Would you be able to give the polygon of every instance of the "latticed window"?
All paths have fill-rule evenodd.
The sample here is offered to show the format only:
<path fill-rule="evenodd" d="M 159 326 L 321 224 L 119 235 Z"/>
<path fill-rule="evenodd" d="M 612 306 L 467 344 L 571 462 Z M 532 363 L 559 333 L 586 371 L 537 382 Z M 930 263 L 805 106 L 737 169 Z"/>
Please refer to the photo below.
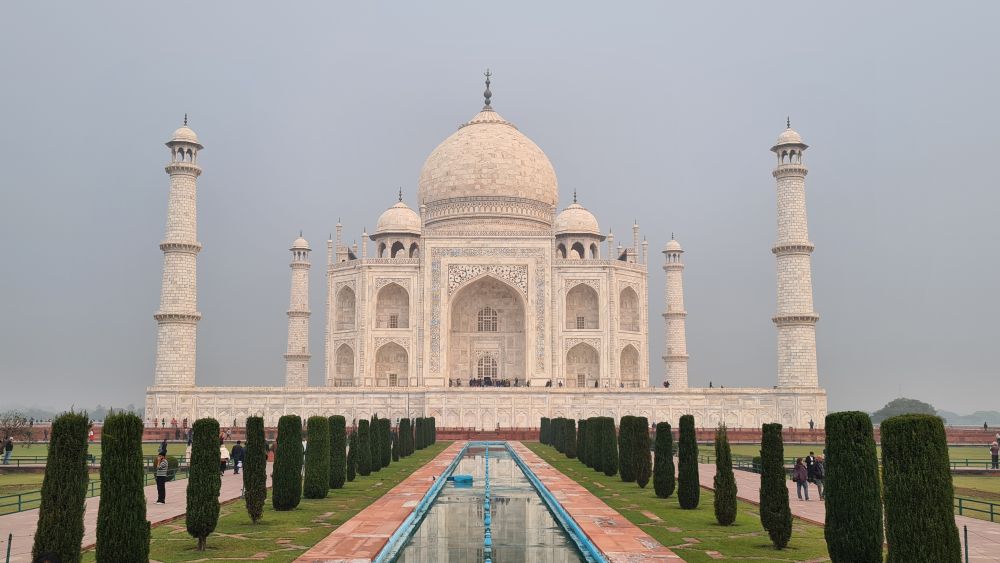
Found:
<path fill-rule="evenodd" d="M 399 328 L 399 314 L 393 314 L 389 316 L 388 328 Z"/>
<path fill-rule="evenodd" d="M 497 332 L 498 328 L 498 316 L 497 311 L 487 306 L 480 310 L 478 314 L 477 331 L 480 332 Z"/>
<path fill-rule="evenodd" d="M 586 375 L 581 373 L 577 375 L 577 386 L 580 387 L 584 387 L 585 383 Z"/>
<path fill-rule="evenodd" d="M 389 386 L 393 387 L 398 386 L 398 375 L 394 373 L 389 373 L 388 376 L 389 382 Z"/>
<path fill-rule="evenodd" d="M 481 378 L 496 378 L 498 373 L 498 368 L 496 359 L 490 356 L 484 356 L 478 360 L 477 367 L 477 376 Z"/>
<path fill-rule="evenodd" d="M 584 329 L 586 328 L 585 317 L 583 316 L 577 316 L 576 319 L 576 328 L 579 329 Z"/>

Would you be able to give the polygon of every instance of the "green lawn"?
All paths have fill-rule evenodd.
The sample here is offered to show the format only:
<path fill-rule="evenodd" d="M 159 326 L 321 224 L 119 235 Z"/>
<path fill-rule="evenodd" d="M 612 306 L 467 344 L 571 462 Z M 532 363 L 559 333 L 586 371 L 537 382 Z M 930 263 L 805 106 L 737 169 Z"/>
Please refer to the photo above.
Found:
<path fill-rule="evenodd" d="M 48 445 L 43 443 L 36 443 L 32 444 L 18 443 L 12 452 L 12 457 L 47 457 L 48 453 Z M 185 452 L 186 444 L 182 442 L 176 443 L 168 443 L 168 455 L 181 457 Z M 158 452 L 159 446 L 159 442 L 145 442 L 143 445 L 143 451 L 145 455 L 153 456 Z M 90 444 L 88 450 L 89 454 L 97 456 L 101 455 L 101 446 L 99 440 Z M 227 447 L 231 448 L 235 441 L 231 443 L 227 443 Z"/>
<path fill-rule="evenodd" d="M 13 473 L 0 474 L 0 496 L 22 493 L 28 491 L 34 491 L 40 489 L 45 474 L 41 472 L 19 472 Z M 99 474 L 95 471 L 90 474 L 91 481 L 99 479 Z"/>
<path fill-rule="evenodd" d="M 196 552 L 197 541 L 187 534 L 183 518 L 155 527 L 152 532 L 150 558 L 164 563 L 199 560 L 253 561 L 286 562 L 292 561 L 370 504 L 446 448 L 451 442 L 439 442 L 367 477 L 358 477 L 340 490 L 332 490 L 326 499 L 317 500 L 303 499 L 296 510 L 281 512 L 273 511 L 268 498 L 263 519 L 256 525 L 251 523 L 242 501 L 238 499 L 223 505 L 216 531 L 208 538 L 206 552 Z M 168 488 L 168 499 L 184 499 L 184 489 L 175 485 L 172 489 Z M 84 554 L 83 562 L 95 562 L 95 553 L 91 551 Z"/>
<path fill-rule="evenodd" d="M 568 459 L 554 449 L 536 442 L 525 442 L 526 446 L 566 475 L 578 482 L 592 493 L 688 562 L 708 563 L 716 560 L 708 552 L 718 552 L 727 559 L 734 558 L 779 562 L 798 561 L 827 561 L 828 555 L 822 527 L 796 519 L 793 522 L 793 534 L 788 548 L 778 551 L 773 548 L 767 534 L 761 526 L 756 506 L 739 501 L 737 521 L 733 526 L 723 527 L 717 524 L 714 517 L 712 491 L 702 489 L 699 508 L 695 510 L 681 510 L 677 504 L 676 493 L 668 499 L 659 499 L 654 495 L 652 482 L 643 490 L 633 483 L 623 483 L 618 476 L 607 477 L 588 468 L 575 459 Z M 645 513 L 653 514 L 656 518 L 652 518 Z"/>

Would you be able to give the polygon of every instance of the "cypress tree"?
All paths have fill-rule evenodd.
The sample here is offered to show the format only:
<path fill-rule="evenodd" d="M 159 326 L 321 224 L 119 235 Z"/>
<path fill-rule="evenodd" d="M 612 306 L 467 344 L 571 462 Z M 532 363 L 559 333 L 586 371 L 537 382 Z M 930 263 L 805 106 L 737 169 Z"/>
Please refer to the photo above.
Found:
<path fill-rule="evenodd" d="M 381 467 L 388 467 L 392 460 L 392 443 L 391 420 L 386 418 L 387 419 L 380 419 L 380 431 L 381 437 L 380 441 L 381 451 Z"/>
<path fill-rule="evenodd" d="M 198 540 L 198 551 L 205 551 L 207 537 L 215 530 L 219 518 L 220 506 L 218 501 L 221 486 L 220 463 L 220 424 L 212 418 L 203 418 L 195 421 L 192 427 L 192 449 L 186 494 L 186 528 L 189 534 Z"/>
<path fill-rule="evenodd" d="M 371 454 L 371 472 L 377 472 L 382 468 L 381 443 L 381 427 L 377 415 L 373 415 L 370 421 L 369 430 Z"/>
<path fill-rule="evenodd" d="M 362 419 L 358 424 L 357 437 L 357 446 L 358 452 L 356 457 L 357 461 L 357 473 L 362 476 L 367 476 L 371 474 L 372 470 L 372 454 L 370 433 L 369 420 Z"/>
<path fill-rule="evenodd" d="M 425 423 L 424 427 L 425 431 L 425 439 L 424 441 L 425 447 L 430 446 L 433 442 L 434 431 L 433 424 L 433 419 L 430 417 L 425 418 Z"/>
<path fill-rule="evenodd" d="M 682 509 L 694 509 L 698 507 L 700 499 L 700 486 L 698 468 L 698 447 L 696 437 L 695 424 L 693 415 L 683 415 L 680 419 L 679 450 L 678 455 L 678 487 L 677 491 L 679 504 Z"/>
<path fill-rule="evenodd" d="M 636 468 L 634 464 L 636 456 L 635 451 L 635 429 L 634 425 L 635 417 L 630 415 L 622 416 L 619 423 L 618 455 L 619 461 L 619 469 L 620 477 L 623 482 L 635 482 L 636 478 Z"/>
<path fill-rule="evenodd" d="M 550 420 L 548 417 L 542 417 L 540 425 L 540 437 L 539 439 L 541 443 L 547 445 L 551 445 L 548 438 L 548 435 Z"/>
<path fill-rule="evenodd" d="M 297 507 L 300 503 L 302 491 L 302 468 L 303 460 L 302 427 L 301 418 L 297 415 L 285 415 L 279 418 L 277 442 L 272 477 L 272 505 L 275 510 L 282 511 L 291 510 Z"/>
<path fill-rule="evenodd" d="M 253 523 L 257 523 L 262 517 L 264 506 L 267 496 L 266 472 L 267 456 L 267 445 L 265 437 L 263 416 L 249 416 L 246 421 L 246 437 L 245 456 L 243 464 L 243 481 L 244 495 L 247 511 Z"/>
<path fill-rule="evenodd" d="M 400 458 L 399 453 L 399 442 L 397 433 L 392 433 L 391 445 L 391 454 L 393 462 L 398 462 Z"/>
<path fill-rule="evenodd" d="M 946 436 L 942 419 L 934 415 L 907 414 L 891 417 L 881 423 L 886 536 L 888 547 L 887 563 L 906 563 L 918 561 L 933 561 L 937 563 L 959 563 L 961 559 L 961 548 L 953 511 L 953 489 Z"/>
<path fill-rule="evenodd" d="M 334 489 L 338 489 L 343 487 L 345 482 L 346 460 L 346 421 L 344 417 L 340 415 L 335 415 L 328 418 L 328 424 L 330 428 L 330 465 L 329 488 Z"/>
<path fill-rule="evenodd" d="M 883 563 L 883 515 L 879 466 L 871 419 L 867 413 L 855 411 L 829 413 L 825 421 L 826 439 L 825 453 L 828 457 L 825 461 L 825 500 L 826 516 L 824 533 L 831 559 L 834 563 Z"/>
<path fill-rule="evenodd" d="M 424 447 L 421 443 L 422 438 L 422 434 L 423 418 L 417 417 L 414 422 L 414 450 L 420 450 Z"/>
<path fill-rule="evenodd" d="M 146 519 L 146 503 L 144 491 L 144 457 L 142 449 L 143 421 L 131 412 L 110 413 L 105 419 L 101 437 L 101 464 L 100 468 L 101 494 L 98 510 L 96 541 L 96 561 L 101 562 L 129 562 L 146 563 L 148 559 L 150 536 L 150 524 Z"/>
<path fill-rule="evenodd" d="M 762 526 L 766 529 L 775 548 L 782 549 L 788 545 L 792 530 L 792 522 L 786 480 L 781 423 L 763 424 L 761 452 L 761 483 L 759 495 L 760 501 L 760 515 Z"/>
<path fill-rule="evenodd" d="M 715 441 L 716 473 L 714 477 L 714 508 L 716 520 L 720 525 L 728 526 L 734 523 L 736 517 L 737 503 L 737 487 L 732 465 L 731 451 L 725 425 L 720 424 L 716 432 Z"/>
<path fill-rule="evenodd" d="M 618 462 L 618 450 L 617 437 L 614 418 L 609 417 L 603 417 L 603 438 L 601 448 L 603 454 L 602 465 L 604 474 L 609 477 L 613 476 L 619 471 Z"/>
<path fill-rule="evenodd" d="M 576 421 L 573 419 L 566 419 L 565 425 L 566 427 L 566 439 L 565 454 L 567 458 L 574 459 L 577 455 L 577 444 Z"/>
<path fill-rule="evenodd" d="M 399 426 L 399 434 L 401 449 L 401 456 L 406 457 L 412 454 L 412 433 L 409 418 L 401 418 Z"/>
<path fill-rule="evenodd" d="M 357 444 L 356 431 L 350 433 L 349 441 L 349 447 L 346 462 L 346 473 L 345 477 L 348 482 L 353 482 L 356 476 L 357 466 Z"/>
<path fill-rule="evenodd" d="M 588 447 L 590 467 L 596 471 L 603 472 L 603 462 L 604 456 L 601 449 L 603 441 L 603 417 L 591 417 L 588 422 L 588 439 L 589 443 Z"/>
<path fill-rule="evenodd" d="M 417 448 L 416 443 L 416 419 L 410 418 L 410 425 L 411 435 L 409 439 L 410 443 L 410 448 L 411 454 L 415 452 Z"/>
<path fill-rule="evenodd" d="M 656 427 L 655 459 L 653 480 L 655 494 L 661 498 L 667 498 L 673 494 L 675 487 L 675 468 L 673 460 L 673 443 L 671 425 L 666 422 L 659 422 Z"/>
<path fill-rule="evenodd" d="M 316 499 L 326 498 L 330 487 L 330 467 L 331 457 L 330 450 L 331 442 L 328 418 L 321 416 L 311 416 L 307 421 L 307 442 L 305 466 L 305 476 L 303 486 L 303 494 L 305 498 Z"/>
<path fill-rule="evenodd" d="M 562 453 L 563 444 L 562 435 L 563 427 L 562 425 L 563 417 L 558 417 L 550 421 L 550 425 L 553 445 L 557 452 Z"/>
<path fill-rule="evenodd" d="M 635 442 L 634 447 L 636 475 L 636 481 L 640 488 L 645 488 L 649 481 L 652 473 L 652 463 L 650 451 L 649 423 L 647 417 L 636 417 L 634 424 L 635 434 Z"/>
<path fill-rule="evenodd" d="M 431 441 L 429 442 L 432 444 L 436 444 L 436 418 L 432 416 L 430 419 Z"/>
<path fill-rule="evenodd" d="M 578 419 L 577 424 L 576 449 L 577 459 L 586 465 L 585 434 L 586 419 Z"/>
<path fill-rule="evenodd" d="M 37 524 L 32 551 L 32 558 L 49 553 L 57 555 L 64 563 L 78 563 L 81 558 L 81 544 L 84 532 L 85 499 L 89 478 L 87 462 L 88 433 L 91 425 L 86 413 L 67 412 L 58 416 L 52 423 L 47 461 L 41 491 L 41 497 Z"/>

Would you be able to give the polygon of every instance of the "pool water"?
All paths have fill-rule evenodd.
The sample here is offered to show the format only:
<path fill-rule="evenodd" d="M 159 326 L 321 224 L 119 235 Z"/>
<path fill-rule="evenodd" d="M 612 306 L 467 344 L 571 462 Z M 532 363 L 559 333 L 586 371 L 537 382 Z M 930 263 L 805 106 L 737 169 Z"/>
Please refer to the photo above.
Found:
<path fill-rule="evenodd" d="M 493 550 L 492 563 L 554 563 L 586 561 L 571 538 L 561 527 L 506 449 L 501 446 L 491 446 L 489 453 Z M 449 480 L 395 560 L 407 563 L 484 562 L 484 500 L 485 446 L 471 445 L 455 469 L 454 475 L 473 475 L 473 485 L 457 485 Z"/>

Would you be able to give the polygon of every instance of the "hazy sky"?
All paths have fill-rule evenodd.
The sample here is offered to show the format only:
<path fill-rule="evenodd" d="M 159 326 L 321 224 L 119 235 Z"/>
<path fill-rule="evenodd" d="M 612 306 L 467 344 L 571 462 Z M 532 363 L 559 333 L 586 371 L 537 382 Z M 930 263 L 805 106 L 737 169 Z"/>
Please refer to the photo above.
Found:
<path fill-rule="evenodd" d="M 0 105 L 5 133 L 0 136 L 0 403 L 51 406 L 140 403 L 152 376 L 167 193 L 167 139 L 186 111 L 204 146 L 199 193 L 199 384 L 279 385 L 283 380 L 290 243 L 301 228 L 312 244 L 312 383 L 322 382 L 325 239 L 341 216 L 349 242 L 374 223 L 402 185 L 406 202 L 415 206 L 418 170 L 431 149 L 482 107 L 482 71 L 493 69 L 493 106 L 547 152 L 559 177 L 561 208 L 574 192 L 621 241 L 636 217 L 650 242 L 651 373 L 662 381 L 662 247 L 673 230 L 684 247 L 691 385 L 770 386 L 776 382 L 775 283 L 775 195 L 770 148 L 788 116 L 806 141 L 807 184 L 821 384 L 829 391 L 829 409 L 873 409 L 901 393 L 958 412 L 998 408 L 1000 201 L 995 168 L 1000 126 L 1000 4 L 995 2 L 931 3 L 755 3 L 409 2 L 377 7 L 374 2 L 337 3 L 123 2 L 117 4 L 20 2 L 6 4 L 0 24 Z"/>

